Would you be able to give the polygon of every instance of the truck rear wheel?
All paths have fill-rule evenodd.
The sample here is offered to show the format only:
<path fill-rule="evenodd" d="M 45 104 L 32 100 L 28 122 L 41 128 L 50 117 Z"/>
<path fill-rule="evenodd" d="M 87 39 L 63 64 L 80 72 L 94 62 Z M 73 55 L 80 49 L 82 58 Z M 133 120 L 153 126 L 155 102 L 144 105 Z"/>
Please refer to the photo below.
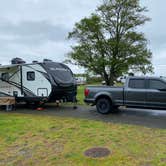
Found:
<path fill-rule="evenodd" d="M 112 108 L 112 106 L 110 100 L 106 98 L 101 98 L 97 100 L 96 107 L 98 112 L 102 114 L 107 114 L 111 112 Z"/>

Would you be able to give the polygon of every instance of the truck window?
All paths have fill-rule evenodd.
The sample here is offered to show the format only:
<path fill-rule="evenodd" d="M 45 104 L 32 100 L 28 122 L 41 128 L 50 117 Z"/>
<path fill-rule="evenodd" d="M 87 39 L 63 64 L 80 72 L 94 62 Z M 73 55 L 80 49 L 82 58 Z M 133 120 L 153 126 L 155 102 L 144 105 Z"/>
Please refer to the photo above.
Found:
<path fill-rule="evenodd" d="M 129 82 L 129 88 L 138 89 L 145 89 L 145 80 L 143 79 L 130 79 Z"/>
<path fill-rule="evenodd" d="M 149 80 L 149 89 L 166 89 L 166 84 L 163 82 L 159 80 Z"/>
<path fill-rule="evenodd" d="M 35 72 L 31 71 L 29 72 L 27 72 L 27 80 L 30 81 L 34 81 L 35 79 Z"/>

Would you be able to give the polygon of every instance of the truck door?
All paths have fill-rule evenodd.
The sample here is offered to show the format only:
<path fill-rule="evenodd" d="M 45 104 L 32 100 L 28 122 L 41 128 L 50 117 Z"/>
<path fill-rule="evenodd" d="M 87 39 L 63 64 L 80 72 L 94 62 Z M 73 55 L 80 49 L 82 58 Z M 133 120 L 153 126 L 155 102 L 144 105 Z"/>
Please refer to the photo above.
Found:
<path fill-rule="evenodd" d="M 146 104 L 151 107 L 166 107 L 166 83 L 164 81 L 157 79 L 149 79 L 148 82 L 147 96 L 146 100 Z"/>
<path fill-rule="evenodd" d="M 128 87 L 126 87 L 125 92 L 125 104 L 128 106 L 144 106 L 145 104 L 146 92 L 146 88 L 145 79 L 143 78 L 130 78 L 128 83 Z"/>

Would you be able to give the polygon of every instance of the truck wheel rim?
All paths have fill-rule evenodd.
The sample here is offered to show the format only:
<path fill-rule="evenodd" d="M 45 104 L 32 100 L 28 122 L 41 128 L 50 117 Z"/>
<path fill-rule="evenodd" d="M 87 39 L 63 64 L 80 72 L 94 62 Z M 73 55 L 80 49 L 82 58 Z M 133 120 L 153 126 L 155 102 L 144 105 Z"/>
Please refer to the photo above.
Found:
<path fill-rule="evenodd" d="M 103 111 L 107 109 L 107 104 L 105 102 L 101 102 L 99 106 L 102 111 L 103 109 Z"/>

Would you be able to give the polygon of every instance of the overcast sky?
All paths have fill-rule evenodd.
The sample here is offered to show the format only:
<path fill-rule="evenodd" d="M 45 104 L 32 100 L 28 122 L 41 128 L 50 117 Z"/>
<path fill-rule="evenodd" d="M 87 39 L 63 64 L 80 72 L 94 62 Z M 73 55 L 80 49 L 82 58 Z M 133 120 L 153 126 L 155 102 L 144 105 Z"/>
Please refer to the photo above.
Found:
<path fill-rule="evenodd" d="M 57 61 L 62 62 L 65 58 L 66 54 L 70 51 L 71 42 L 66 39 L 68 34 L 72 29 L 75 23 L 79 21 L 82 17 L 88 16 L 92 13 L 101 2 L 101 0 L 86 0 L 82 1 L 78 0 L 29 0 L 0 0 L 0 64 L 9 64 L 11 59 L 15 57 L 20 57 L 29 62 L 36 60 L 40 61 L 44 58 L 48 58 Z M 149 41 L 149 46 L 153 53 L 153 63 L 155 67 L 155 71 L 156 75 L 166 75 L 166 24 L 165 20 L 166 14 L 165 5 L 166 7 L 166 1 L 162 0 L 141 0 L 141 4 L 148 7 L 149 11 L 147 15 L 151 17 L 152 21 L 146 24 L 142 29 L 145 33 Z M 76 67 L 72 67 L 73 72 L 84 71 Z"/>

